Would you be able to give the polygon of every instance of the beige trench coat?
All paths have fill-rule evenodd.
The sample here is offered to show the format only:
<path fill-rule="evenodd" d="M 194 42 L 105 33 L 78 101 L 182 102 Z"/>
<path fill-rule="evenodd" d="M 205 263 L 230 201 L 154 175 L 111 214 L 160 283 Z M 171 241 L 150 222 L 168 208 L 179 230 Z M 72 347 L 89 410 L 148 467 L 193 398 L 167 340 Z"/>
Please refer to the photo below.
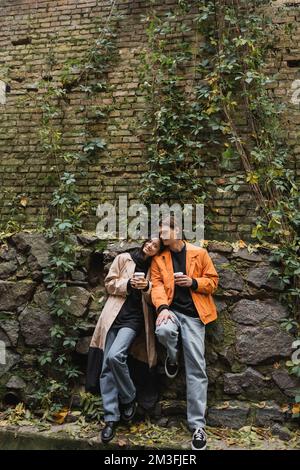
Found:
<path fill-rule="evenodd" d="M 132 277 L 136 265 L 129 253 L 122 253 L 115 258 L 105 279 L 105 286 L 109 296 L 100 315 L 90 344 L 90 348 L 98 348 L 104 352 L 106 336 L 126 299 L 127 295 L 127 287 L 128 279 Z M 148 363 L 150 367 L 156 366 L 157 358 L 155 343 L 155 333 L 154 316 L 151 310 L 151 298 L 150 294 L 152 286 L 150 279 L 150 268 L 145 278 L 149 280 L 150 285 L 148 291 L 142 293 L 142 302 L 145 327 L 140 334 L 134 341 L 130 349 L 129 353 L 139 360 Z"/>

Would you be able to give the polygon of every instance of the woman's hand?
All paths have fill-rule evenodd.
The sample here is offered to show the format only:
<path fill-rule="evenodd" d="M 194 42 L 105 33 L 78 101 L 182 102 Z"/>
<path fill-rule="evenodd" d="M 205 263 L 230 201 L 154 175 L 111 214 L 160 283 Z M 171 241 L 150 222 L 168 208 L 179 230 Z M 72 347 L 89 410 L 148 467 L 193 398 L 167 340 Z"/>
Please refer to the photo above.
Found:
<path fill-rule="evenodd" d="M 148 285 L 148 280 L 144 278 L 142 278 L 138 279 L 133 277 L 133 278 L 130 279 L 130 283 L 131 287 L 137 289 L 141 290 L 145 289 Z"/>

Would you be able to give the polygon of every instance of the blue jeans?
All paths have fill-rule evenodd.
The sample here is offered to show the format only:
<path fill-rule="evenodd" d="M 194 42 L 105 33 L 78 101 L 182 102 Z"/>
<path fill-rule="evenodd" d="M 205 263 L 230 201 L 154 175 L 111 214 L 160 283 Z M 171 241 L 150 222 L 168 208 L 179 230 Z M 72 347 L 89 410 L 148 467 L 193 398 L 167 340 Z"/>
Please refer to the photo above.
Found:
<path fill-rule="evenodd" d="M 111 421 L 116 422 L 120 420 L 119 402 L 122 404 L 127 404 L 134 400 L 136 394 L 136 390 L 129 373 L 127 362 L 128 351 L 137 333 L 131 328 L 124 327 L 119 329 L 110 329 L 107 335 L 104 351 L 102 371 L 100 377 L 100 388 L 104 411 L 104 422 Z"/>
<path fill-rule="evenodd" d="M 188 425 L 191 431 L 197 428 L 204 428 L 206 423 L 205 415 L 207 400 L 207 389 L 208 381 L 206 373 L 205 350 L 205 326 L 199 318 L 193 318 L 176 311 L 172 311 L 173 321 L 169 318 L 167 323 L 162 323 L 156 327 L 156 335 L 160 343 L 166 347 L 168 356 L 172 363 L 176 363 L 178 359 L 178 336 L 180 331 L 181 336 L 186 374 L 187 402 L 187 417 Z"/>

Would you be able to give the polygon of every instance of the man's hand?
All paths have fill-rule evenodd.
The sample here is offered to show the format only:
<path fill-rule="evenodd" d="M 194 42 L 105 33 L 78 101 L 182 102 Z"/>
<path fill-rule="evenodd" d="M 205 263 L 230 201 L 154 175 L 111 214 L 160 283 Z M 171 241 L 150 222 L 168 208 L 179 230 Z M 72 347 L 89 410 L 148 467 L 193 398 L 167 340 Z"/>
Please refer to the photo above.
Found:
<path fill-rule="evenodd" d="M 138 279 L 133 277 L 133 278 L 130 279 L 130 284 L 132 288 L 141 290 L 146 288 L 148 285 L 148 280 L 144 278 Z"/>
<path fill-rule="evenodd" d="M 167 322 L 169 319 L 174 322 L 173 316 L 171 312 L 167 309 L 163 309 L 159 314 L 156 321 L 156 326 L 159 326 L 162 322 L 167 323 Z"/>
<path fill-rule="evenodd" d="M 175 282 L 175 286 L 176 285 L 183 287 L 191 287 L 193 282 L 192 278 L 191 278 L 188 276 L 183 274 L 174 277 Z"/>

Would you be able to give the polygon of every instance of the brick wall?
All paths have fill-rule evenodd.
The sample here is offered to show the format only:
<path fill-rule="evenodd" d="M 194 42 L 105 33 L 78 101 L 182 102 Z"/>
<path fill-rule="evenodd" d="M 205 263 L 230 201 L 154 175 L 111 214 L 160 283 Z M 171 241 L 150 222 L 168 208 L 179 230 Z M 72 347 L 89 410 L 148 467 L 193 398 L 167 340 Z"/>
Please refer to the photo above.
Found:
<path fill-rule="evenodd" d="M 35 100 L 43 94 L 37 82 L 46 76 L 55 84 L 67 59 L 80 57 L 89 50 L 97 34 L 97 19 L 107 16 L 110 9 L 110 2 L 106 0 L 36 0 L 0 0 L 0 80 L 7 84 L 5 96 L 0 97 L 0 177 L 1 186 L 0 209 L 2 223 L 11 218 L 20 220 L 25 228 L 45 223 L 43 217 L 47 213 L 52 190 L 50 176 L 53 172 L 53 162 L 40 150 L 38 131 L 40 127 L 41 111 Z M 96 97 L 93 104 L 101 106 L 111 106 L 108 118 L 92 125 L 90 130 L 94 136 L 104 138 L 108 144 L 105 152 L 100 155 L 97 163 L 89 166 L 86 175 L 79 178 L 78 183 L 79 191 L 90 204 L 91 210 L 100 202 L 114 200 L 118 195 L 127 194 L 132 201 L 139 183 L 139 176 L 145 167 L 145 144 L 147 137 L 139 125 L 145 106 L 143 94 L 139 87 L 138 70 L 141 50 L 146 43 L 145 28 L 140 16 L 146 14 L 150 1 L 117 0 L 117 9 L 124 17 L 119 23 L 117 40 L 118 58 L 109 71 L 107 77 L 110 89 Z M 289 112 L 287 122 L 287 134 L 292 145 L 291 166 L 299 173 L 295 162 L 299 160 L 300 147 L 297 142 L 300 119 L 296 90 L 300 64 L 299 38 L 300 10 L 298 2 L 288 3 L 287 12 L 274 15 L 274 21 L 282 25 L 294 23 L 295 29 L 290 38 L 282 29 L 281 41 L 276 45 L 276 53 L 270 67 L 272 73 L 280 72 L 274 89 L 274 95 L 289 103 Z M 249 238 L 252 224 L 256 218 L 254 205 L 247 187 L 243 185 L 238 194 L 215 193 L 214 204 L 216 210 L 210 237 L 221 239 Z M 86 104 L 86 94 L 76 87 L 69 95 L 63 106 L 64 117 L 62 124 L 64 150 L 77 151 L 82 148 L 84 128 L 81 107 Z M 212 177 L 218 184 L 225 184 L 229 176 L 218 170 L 214 161 L 208 161 L 206 167 L 206 175 Z M 97 219 L 92 215 L 84 221 L 85 229 L 95 229 Z M 169 10 L 175 1 L 159 1 L 160 14 Z"/>

